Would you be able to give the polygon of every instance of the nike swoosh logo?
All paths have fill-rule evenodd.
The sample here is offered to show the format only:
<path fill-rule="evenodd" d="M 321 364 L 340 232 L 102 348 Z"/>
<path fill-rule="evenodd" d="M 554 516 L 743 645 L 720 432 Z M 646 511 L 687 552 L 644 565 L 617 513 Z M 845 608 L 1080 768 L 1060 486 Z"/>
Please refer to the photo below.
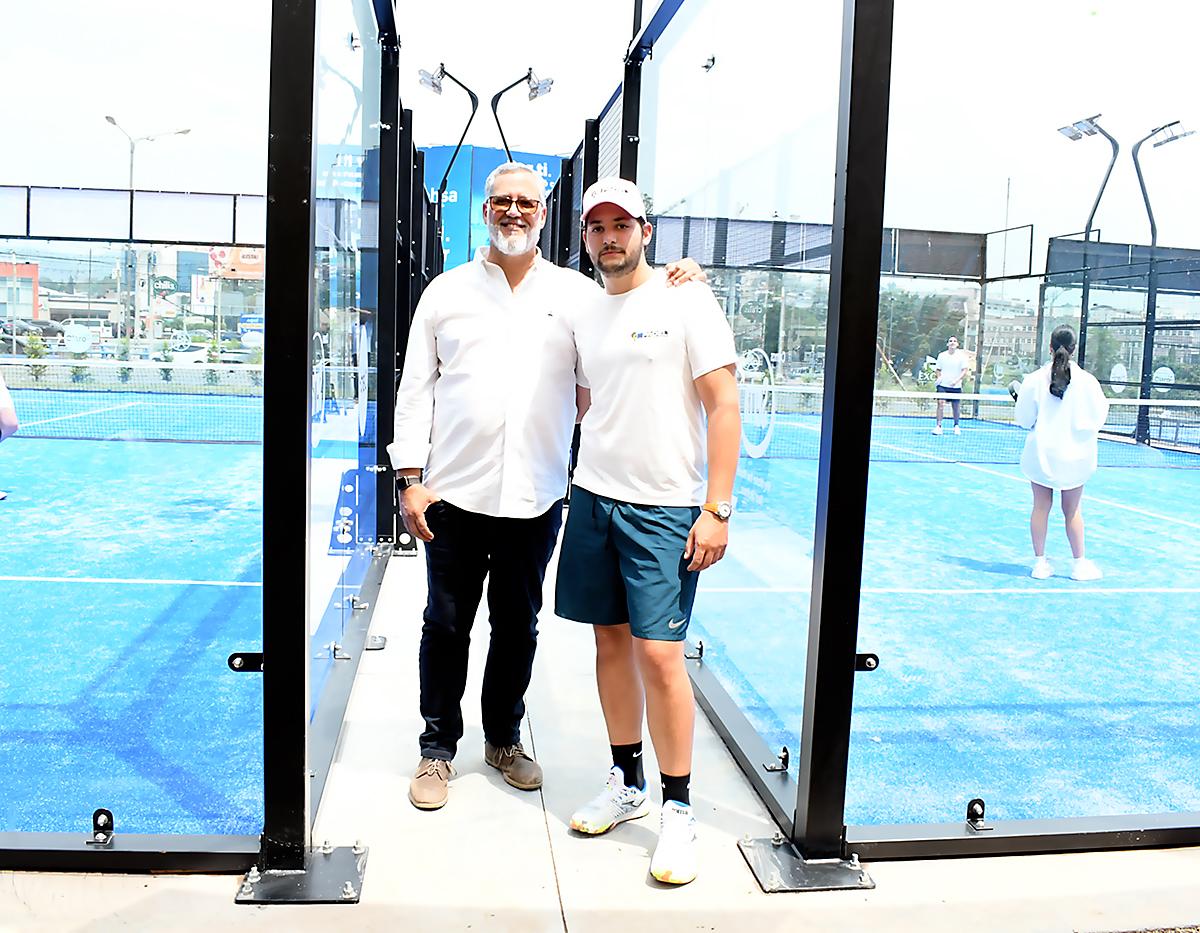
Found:
<path fill-rule="evenodd" d="M 636 758 L 641 757 L 642 753 L 643 752 L 639 751 L 634 753 L 632 757 L 636 759 Z"/>
<path fill-rule="evenodd" d="M 686 620 L 679 620 L 672 622 L 668 622 L 668 628 L 673 630 L 678 628 L 684 624 Z"/>

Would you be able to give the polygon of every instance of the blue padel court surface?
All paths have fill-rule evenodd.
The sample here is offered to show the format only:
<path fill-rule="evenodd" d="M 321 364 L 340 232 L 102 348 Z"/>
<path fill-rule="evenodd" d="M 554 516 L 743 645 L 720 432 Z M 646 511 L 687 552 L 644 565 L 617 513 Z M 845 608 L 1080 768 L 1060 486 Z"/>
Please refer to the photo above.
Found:
<path fill-rule="evenodd" d="M 0 447 L 0 488 L 10 493 L 0 504 L 0 631 L 7 647 L 0 662 L 0 831 L 90 831 L 93 809 L 111 808 L 118 833 L 258 833 L 262 826 L 261 683 L 256 675 L 234 674 L 225 663 L 232 650 L 257 650 L 261 644 L 261 445 L 60 439 L 18 435 Z M 35 427 L 30 393 L 14 393 L 32 434 L 71 426 L 71 411 L 57 407 L 53 424 Z M 175 413 L 182 438 L 205 437 L 204 421 L 194 409 Z M 118 403 L 162 412 L 162 398 L 121 398 Z"/>
<path fill-rule="evenodd" d="M 989 819 L 1026 819 L 1200 810 L 1200 646 L 1194 634 L 1200 601 L 1199 455 L 1101 441 L 1101 468 L 1085 490 L 1086 550 L 1106 574 L 1099 582 L 1081 583 L 1070 580 L 1070 555 L 1056 501 L 1046 548 L 1056 574 L 1044 582 L 1031 579 L 1030 490 L 1017 466 L 980 452 L 1001 436 L 1024 437 L 1007 425 L 964 424 L 962 436 L 930 436 L 931 419 L 875 419 L 871 468 L 858 651 L 879 654 L 880 668 L 856 675 L 846 819 L 850 825 L 963 821 L 969 799 L 984 797 Z M 813 459 L 762 457 L 740 459 L 739 507 L 726 560 L 703 575 L 689 638 L 705 643 L 704 657 L 772 748 L 787 745 L 795 758 L 802 715 L 817 468 Z M 816 420 L 776 421 L 772 449 L 798 449 L 819 428 Z"/>

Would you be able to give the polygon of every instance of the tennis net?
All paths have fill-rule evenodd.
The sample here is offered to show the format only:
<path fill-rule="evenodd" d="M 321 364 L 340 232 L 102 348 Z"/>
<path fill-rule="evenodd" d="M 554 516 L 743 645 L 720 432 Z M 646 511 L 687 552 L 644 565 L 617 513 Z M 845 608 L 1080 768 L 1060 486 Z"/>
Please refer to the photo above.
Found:
<path fill-rule="evenodd" d="M 45 358 L 0 360 L 0 375 L 9 388 L 20 421 L 20 437 L 262 444 L 263 429 L 262 366 L 247 364 L 215 365 L 192 363 Z"/>
<path fill-rule="evenodd" d="M 937 395 L 931 393 L 878 390 L 874 393 L 871 444 L 871 460 L 909 462 L 958 462 L 988 464 L 1017 464 L 1028 432 L 1013 422 L 1014 401 L 1006 394 L 960 394 L 961 434 L 955 434 L 949 396 L 945 396 L 941 435 L 934 434 Z M 1106 424 L 1100 436 L 1099 462 L 1103 466 L 1200 468 L 1200 401 L 1165 399 L 1112 399 Z M 747 383 L 740 385 L 744 456 L 817 460 L 819 453 L 823 390 L 821 386 L 787 386 Z"/>

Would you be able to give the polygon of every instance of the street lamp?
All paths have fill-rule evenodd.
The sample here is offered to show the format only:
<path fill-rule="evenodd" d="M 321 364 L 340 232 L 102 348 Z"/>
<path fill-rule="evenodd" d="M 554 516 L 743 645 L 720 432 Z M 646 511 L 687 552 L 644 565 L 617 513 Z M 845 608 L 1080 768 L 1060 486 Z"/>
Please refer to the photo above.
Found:
<path fill-rule="evenodd" d="M 1165 137 L 1153 143 L 1153 149 L 1193 134 L 1195 131 L 1178 131 L 1181 122 L 1177 120 L 1153 129 L 1133 146 L 1132 157 L 1149 222 L 1151 235 L 1147 288 L 1147 297 L 1139 398 L 1150 399 L 1156 324 L 1157 283 L 1158 275 L 1156 260 L 1157 229 L 1139 159 L 1139 152 L 1142 144 L 1160 134 L 1166 133 Z M 1139 407 L 1135 440 L 1149 442 L 1149 413 L 1146 405 Z"/>
<path fill-rule="evenodd" d="M 1085 241 L 1082 297 L 1081 302 L 1081 316 L 1078 340 L 1077 359 L 1080 365 L 1084 365 L 1086 342 L 1088 309 L 1090 288 L 1090 261 L 1088 255 L 1088 250 L 1093 222 L 1102 196 L 1119 153 L 1119 143 L 1097 123 L 1100 113 L 1066 126 L 1060 127 L 1058 131 L 1072 141 L 1099 134 L 1108 140 L 1112 148 L 1112 155 L 1087 221 L 1084 232 Z"/>
<path fill-rule="evenodd" d="M 129 173 L 129 189 L 133 191 L 134 181 L 134 156 L 137 143 L 145 141 L 150 141 L 167 136 L 176 135 L 185 135 L 190 133 L 190 128 L 161 132 L 133 138 L 111 115 L 106 115 L 105 120 L 119 130 L 128 139 L 130 148 Z"/>
<path fill-rule="evenodd" d="M 553 79 L 548 78 L 539 80 L 530 66 L 527 73 L 494 95 L 491 100 L 491 107 L 508 161 L 512 161 L 512 156 L 500 123 L 497 110 L 500 98 L 510 90 L 523 82 L 528 83 L 528 99 L 532 101 L 549 93 L 552 89 Z"/>

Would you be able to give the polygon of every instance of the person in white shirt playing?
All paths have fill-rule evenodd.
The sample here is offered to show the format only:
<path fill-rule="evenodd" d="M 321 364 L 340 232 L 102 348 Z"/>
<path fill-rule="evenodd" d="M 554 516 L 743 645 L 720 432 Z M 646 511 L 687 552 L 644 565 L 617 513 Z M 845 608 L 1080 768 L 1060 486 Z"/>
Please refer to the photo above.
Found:
<path fill-rule="evenodd" d="M 1081 505 L 1084 484 L 1097 470 L 1098 434 L 1108 415 L 1109 404 L 1097 380 L 1071 360 L 1077 342 L 1072 328 L 1062 324 L 1051 333 L 1052 361 L 1023 379 L 1017 397 L 1014 415 L 1017 424 L 1030 430 L 1021 457 L 1021 470 L 1031 483 L 1033 500 L 1030 528 L 1035 559 L 1031 574 L 1036 580 L 1052 577 L 1053 569 L 1045 554 L 1048 520 L 1055 490 L 1059 490 L 1067 537 L 1074 557 L 1071 579 L 1087 581 L 1102 579 L 1102 571 L 1085 556 L 1083 515 Z"/>
<path fill-rule="evenodd" d="M 556 614 L 595 627 L 597 684 L 614 763 L 601 794 L 572 815 L 573 830 L 594 835 L 649 812 L 641 761 L 643 708 L 657 755 L 663 794 L 660 835 L 651 863 L 651 874 L 661 882 L 684 884 L 696 878 L 695 825 L 689 798 L 695 702 L 684 664 L 683 648 L 699 573 L 724 557 L 741 433 L 735 346 L 725 315 L 708 287 L 697 282 L 668 291 L 664 275 L 649 268 L 643 251 L 652 234 L 638 189 L 630 182 L 613 177 L 593 184 L 583 197 L 584 240 L 590 257 L 603 276 L 606 294 L 572 317 L 579 362 L 583 418 L 578 462 L 557 574 Z"/>
<path fill-rule="evenodd" d="M 0 376 L 0 442 L 10 437 L 17 432 L 19 425 L 18 419 L 12 399 L 2 376 Z M 0 501 L 7 498 L 8 493 L 0 489 Z"/>
<path fill-rule="evenodd" d="M 396 405 L 394 440 L 387 449 L 402 489 L 401 514 L 407 530 L 425 543 L 428 591 L 420 649 L 420 707 L 426 725 L 419 741 L 421 759 L 410 784 L 409 799 L 419 809 L 434 810 L 446 804 L 453 760 L 464 729 L 461 705 L 467 674 L 470 632 L 487 577 L 491 637 L 481 696 L 485 760 L 518 789 L 535 790 L 543 783 L 542 769 L 522 748 L 520 729 L 535 650 L 544 576 L 559 531 L 576 407 L 575 346 L 561 315 L 600 294 L 596 284 L 573 270 L 558 267 L 541 257 L 536 244 L 546 217 L 543 179 L 528 165 L 507 162 L 488 176 L 483 211 L 491 241 L 471 262 L 441 274 L 425 289 L 412 323 Z M 680 281 L 703 272 L 688 259 L 669 272 Z"/>
<path fill-rule="evenodd" d="M 938 397 L 936 403 L 936 425 L 931 433 L 941 436 L 944 405 L 944 395 L 957 395 L 962 393 L 962 386 L 969 364 L 968 354 L 959 348 L 958 338 L 952 334 L 947 341 L 947 349 L 938 355 L 935 366 L 935 387 Z M 954 434 L 958 435 L 962 432 L 959 425 L 961 402 L 958 398 L 950 398 L 952 413 Z"/>

